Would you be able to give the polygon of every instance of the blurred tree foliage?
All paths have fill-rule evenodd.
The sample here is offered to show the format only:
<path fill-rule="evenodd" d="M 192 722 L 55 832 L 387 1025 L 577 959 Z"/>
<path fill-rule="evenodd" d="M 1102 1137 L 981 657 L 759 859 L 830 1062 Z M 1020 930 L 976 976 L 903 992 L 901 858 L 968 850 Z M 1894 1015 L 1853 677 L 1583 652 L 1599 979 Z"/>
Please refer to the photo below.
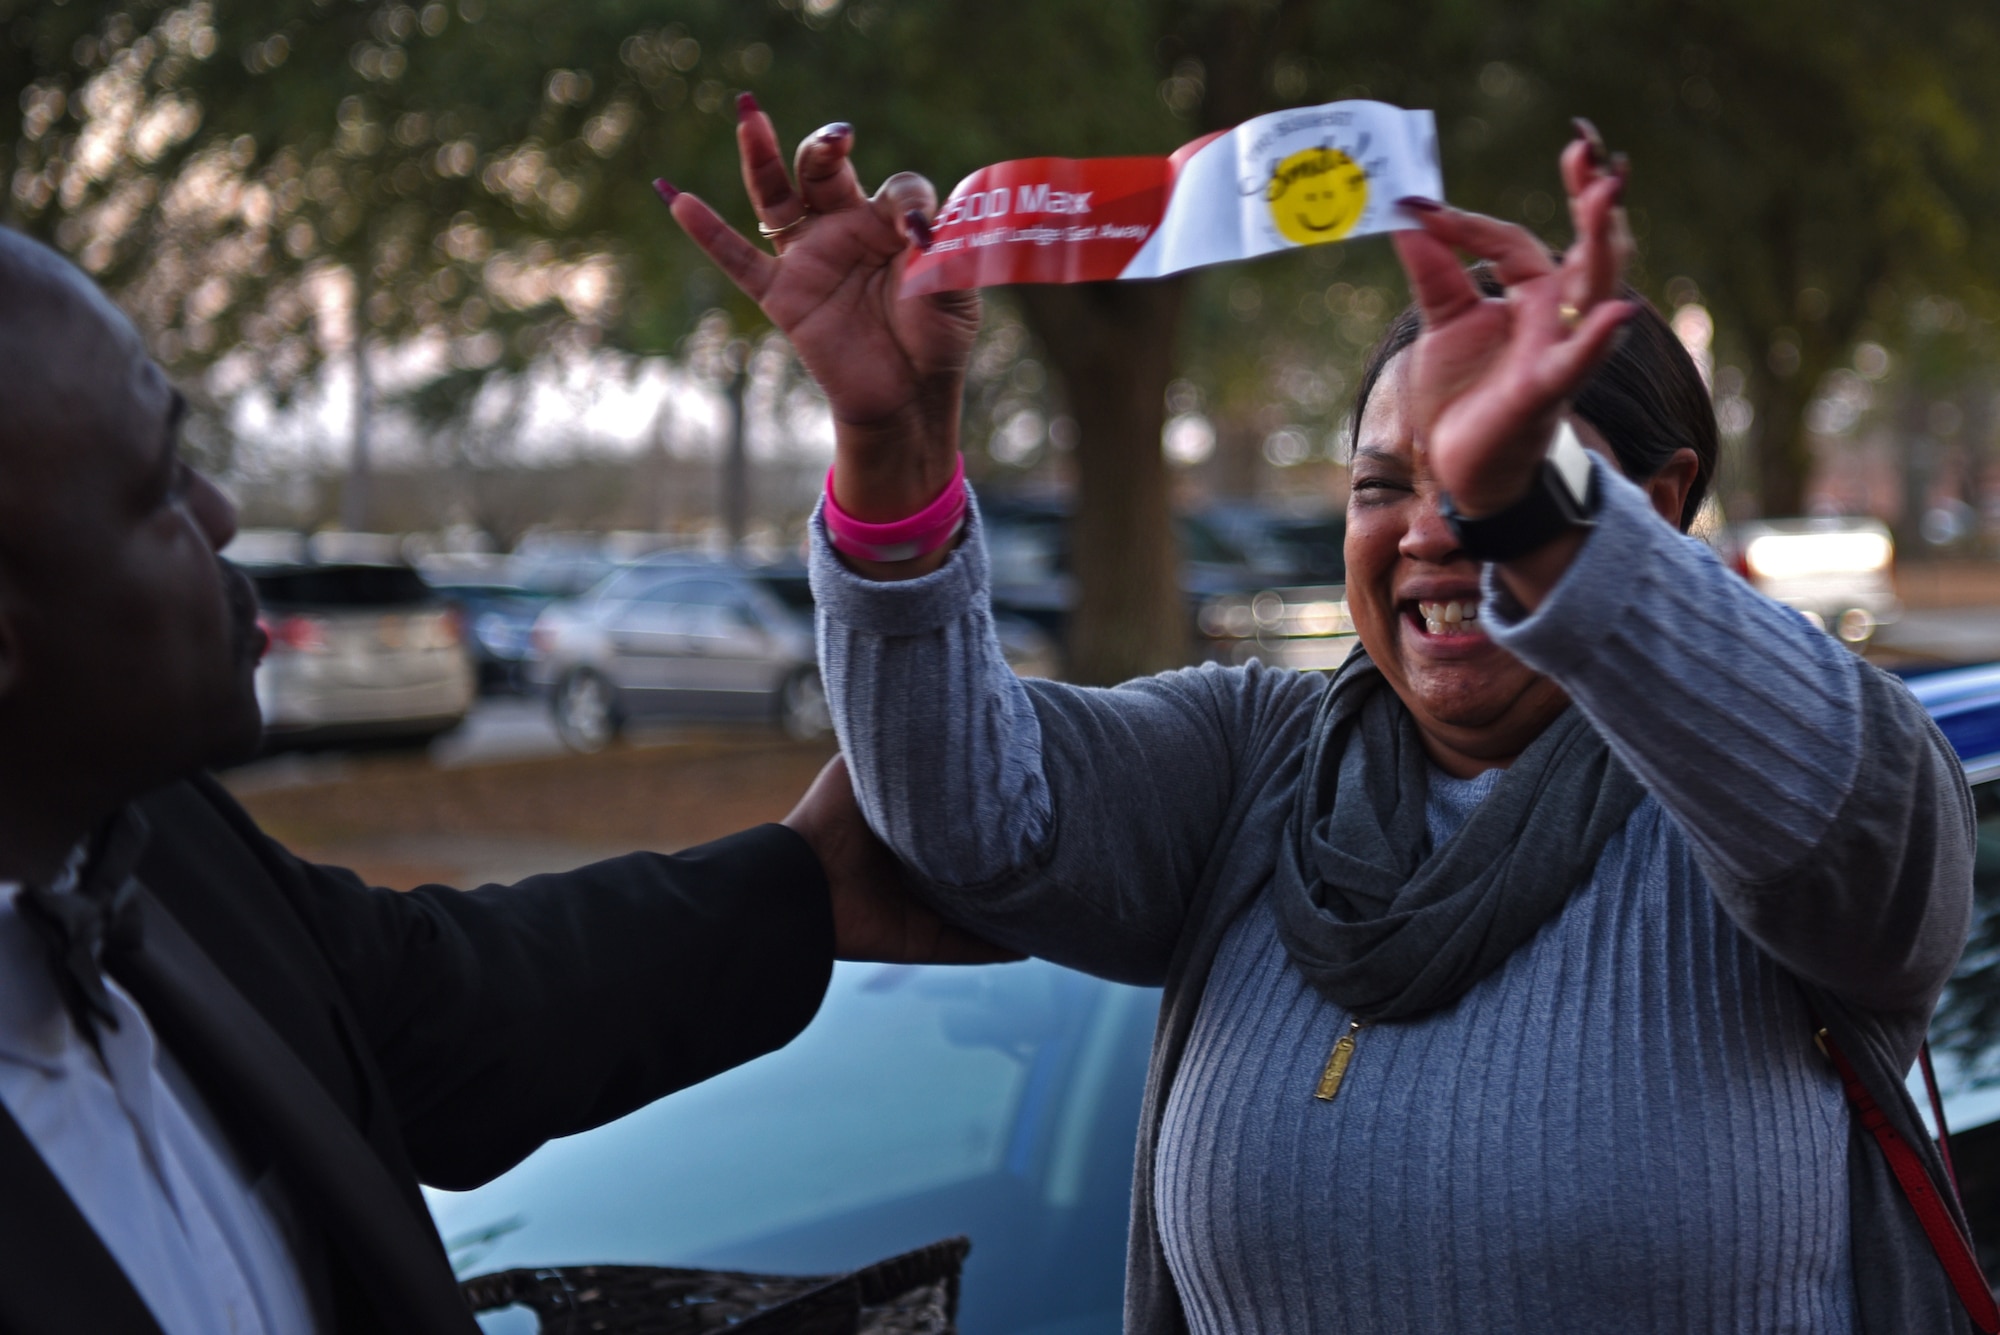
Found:
<path fill-rule="evenodd" d="M 1951 292 L 1992 318 L 2000 254 L 2000 17 L 1989 4 L 1931 0 L 1887 6 L 1859 0 L 1780 0 L 1744 5 L 1700 2 L 1567 5 L 1544 21 L 1522 21 L 1505 42 L 1527 77 L 1544 79 L 1564 107 L 1586 109 L 1637 162 L 1633 199 L 1654 283 L 1680 274 L 1695 279 L 1724 345 L 1747 371 L 1759 446 L 1757 490 L 1766 514 L 1798 513 L 1810 460 L 1803 418 L 1821 381 L 1871 329 L 1893 333 L 1907 305 L 1924 292 Z M 1531 118 L 1493 142 L 1503 160 L 1532 141 Z"/>
<path fill-rule="evenodd" d="M 1804 406 L 1861 334 L 1891 339 L 1916 294 L 1949 291 L 1978 319 L 1992 315 L 2000 217 L 2000 50 L 1989 0 L 1764 0 L 1418 0 L 1399 6 L 1295 0 L 1015 0 L 1003 5 L 927 0 L 266 0 L 0 0 L 0 128 L 5 220 L 51 238 L 122 297 L 173 368 L 196 372 L 234 354 L 237 371 L 283 390 L 355 344 L 354 309 L 370 339 L 431 339 L 454 370 L 429 401 L 462 406 L 483 374 L 569 345 L 669 349 L 707 308 L 755 318 L 667 221 L 646 183 L 661 172 L 749 224 L 733 162 L 733 92 L 753 88 L 788 136 L 838 117 L 855 122 L 864 179 L 916 167 L 946 188 L 967 170 L 1012 155 L 1165 152 L 1200 133 L 1279 107 L 1363 95 L 1437 110 L 1453 199 L 1563 236 L 1555 159 L 1571 114 L 1588 113 L 1637 164 L 1630 202 L 1644 253 L 1639 281 L 1658 297 L 1705 302 L 1723 347 L 1748 370 L 1765 510 L 1796 510 L 1807 465 Z M 1213 335 L 1246 288 L 1204 278 L 1017 292 L 1080 428 L 1076 674 L 1104 681 L 1178 662 L 1185 651 L 1159 442 L 1166 386 L 1192 332 Z M 1310 363 L 1318 318 L 1305 318 L 1331 264 L 1315 256 L 1269 261 L 1251 274 L 1259 291 L 1307 284 L 1292 363 Z M 1329 292 L 1321 305 L 1338 328 L 1370 316 Z M 1198 358 L 1225 365 L 1243 349 L 1203 343 Z"/>

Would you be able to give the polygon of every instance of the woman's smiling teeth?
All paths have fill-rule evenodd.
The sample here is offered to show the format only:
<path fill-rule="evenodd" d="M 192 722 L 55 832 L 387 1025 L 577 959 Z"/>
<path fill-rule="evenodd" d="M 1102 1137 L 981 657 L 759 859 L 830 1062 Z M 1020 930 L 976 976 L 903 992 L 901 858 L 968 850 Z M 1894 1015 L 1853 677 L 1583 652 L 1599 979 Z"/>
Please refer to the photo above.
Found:
<path fill-rule="evenodd" d="M 1453 600 L 1449 601 L 1418 601 L 1415 607 L 1427 633 L 1434 636 L 1478 634 L 1480 629 L 1477 625 L 1478 604 L 1476 600 Z"/>

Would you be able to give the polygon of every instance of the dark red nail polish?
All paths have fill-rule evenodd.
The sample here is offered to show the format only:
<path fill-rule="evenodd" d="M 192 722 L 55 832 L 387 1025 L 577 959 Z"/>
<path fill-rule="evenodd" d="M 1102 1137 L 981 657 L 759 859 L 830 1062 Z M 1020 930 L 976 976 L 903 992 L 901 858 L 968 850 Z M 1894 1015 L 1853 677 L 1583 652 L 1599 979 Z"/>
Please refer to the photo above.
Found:
<path fill-rule="evenodd" d="M 1583 117 L 1575 117 L 1571 121 L 1577 137 L 1585 143 L 1588 150 L 1591 163 L 1595 166 L 1601 166 L 1606 162 L 1608 154 L 1605 143 L 1599 131 L 1591 121 Z"/>
<path fill-rule="evenodd" d="M 1443 211 L 1445 206 L 1437 201 L 1422 196 L 1406 196 L 1395 200 L 1397 206 L 1417 213 L 1434 213 Z"/>
<path fill-rule="evenodd" d="M 653 187 L 663 202 L 671 206 L 674 201 L 682 192 L 668 180 L 664 178 L 657 178 L 653 183 Z"/>
<path fill-rule="evenodd" d="M 912 237 L 920 250 L 929 251 L 934 241 L 934 234 L 931 225 L 920 210 L 913 208 L 906 212 L 905 219 Z"/>
<path fill-rule="evenodd" d="M 740 121 L 760 112 L 761 108 L 753 93 L 748 91 L 744 91 L 738 94 L 736 101 L 737 113 Z"/>
<path fill-rule="evenodd" d="M 837 122 L 824 127 L 820 132 L 820 136 L 828 142 L 836 142 L 845 140 L 853 135 L 853 127 L 849 123 Z"/>

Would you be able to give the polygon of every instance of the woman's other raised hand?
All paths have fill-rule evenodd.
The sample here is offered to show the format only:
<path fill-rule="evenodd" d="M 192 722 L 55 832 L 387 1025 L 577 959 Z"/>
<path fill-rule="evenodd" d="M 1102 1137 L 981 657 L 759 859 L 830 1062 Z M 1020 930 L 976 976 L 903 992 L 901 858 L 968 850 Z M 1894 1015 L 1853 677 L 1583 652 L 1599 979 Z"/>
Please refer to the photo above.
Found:
<path fill-rule="evenodd" d="M 1396 247 L 1423 318 L 1424 331 L 1412 348 L 1411 387 L 1416 404 L 1417 444 L 1439 484 L 1468 516 L 1498 512 L 1526 493 L 1570 398 L 1602 361 L 1633 305 L 1614 298 L 1632 247 L 1621 199 L 1626 177 L 1624 162 L 1607 156 L 1594 128 L 1579 120 L 1579 135 L 1562 154 L 1561 167 L 1577 239 L 1559 258 L 1524 228 L 1423 200 L 1403 200 L 1423 229 L 1395 233 Z M 1456 257 L 1460 249 L 1488 262 L 1505 291 L 1497 298 L 1484 295 Z"/>
<path fill-rule="evenodd" d="M 842 508 L 858 519 L 881 523 L 916 513 L 941 492 L 953 474 L 959 434 L 960 397 L 981 310 L 975 292 L 952 292 L 904 300 L 897 295 L 915 234 L 923 237 L 938 200 L 930 182 L 910 172 L 889 177 L 872 198 L 864 195 L 850 158 L 855 132 L 843 122 L 824 127 L 799 144 L 792 172 L 783 165 L 773 124 L 748 93 L 739 98 L 738 147 L 744 183 L 775 256 L 745 239 L 699 199 L 660 183 L 677 223 L 784 334 L 828 398 L 836 426 L 835 494 Z"/>

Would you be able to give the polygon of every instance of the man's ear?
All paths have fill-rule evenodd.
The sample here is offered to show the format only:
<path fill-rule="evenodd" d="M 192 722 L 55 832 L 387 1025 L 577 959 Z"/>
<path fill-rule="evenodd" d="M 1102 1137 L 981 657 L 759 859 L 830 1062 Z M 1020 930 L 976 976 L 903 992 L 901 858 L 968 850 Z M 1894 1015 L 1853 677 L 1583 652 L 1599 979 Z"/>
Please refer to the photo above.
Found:
<path fill-rule="evenodd" d="M 1644 486 L 1656 511 L 1678 530 L 1681 526 L 1681 518 L 1687 497 L 1699 472 L 1699 459 L 1693 450 L 1683 447 L 1675 452 L 1668 461 Z"/>

